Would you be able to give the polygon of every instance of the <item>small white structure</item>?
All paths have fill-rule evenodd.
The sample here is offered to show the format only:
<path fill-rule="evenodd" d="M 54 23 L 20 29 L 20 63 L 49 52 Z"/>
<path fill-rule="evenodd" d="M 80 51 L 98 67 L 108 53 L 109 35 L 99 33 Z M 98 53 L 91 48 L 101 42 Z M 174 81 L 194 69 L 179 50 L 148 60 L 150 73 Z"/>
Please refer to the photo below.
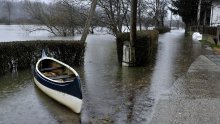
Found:
<path fill-rule="evenodd" d="M 210 22 L 210 26 L 216 26 L 220 25 L 220 0 L 213 0 L 212 3 L 211 11 Z"/>
<path fill-rule="evenodd" d="M 122 67 L 123 66 L 128 66 L 129 67 L 130 66 L 134 66 L 136 64 L 132 61 L 132 57 L 135 57 L 131 54 L 135 52 L 131 50 L 133 50 L 129 41 L 124 41 L 123 50 Z"/>
<path fill-rule="evenodd" d="M 201 34 L 198 32 L 194 32 L 192 36 L 192 38 L 195 42 L 196 41 L 202 40 L 202 34 Z"/>
<path fill-rule="evenodd" d="M 125 41 L 123 47 L 123 56 L 122 65 L 125 66 L 129 66 L 129 64 L 131 60 L 131 46 L 129 41 Z"/>

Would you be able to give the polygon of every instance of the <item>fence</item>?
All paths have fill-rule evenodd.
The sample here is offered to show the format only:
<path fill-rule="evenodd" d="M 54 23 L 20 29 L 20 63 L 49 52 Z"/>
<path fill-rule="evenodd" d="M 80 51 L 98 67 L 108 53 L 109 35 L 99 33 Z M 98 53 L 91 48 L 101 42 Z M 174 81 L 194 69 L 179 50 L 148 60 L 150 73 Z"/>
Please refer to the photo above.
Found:
<path fill-rule="evenodd" d="M 216 36 L 217 34 L 217 27 L 203 26 L 199 26 L 198 28 L 198 32 L 200 32 L 202 34 L 207 34 Z M 197 26 L 191 26 L 190 29 L 190 31 L 196 32 L 197 30 Z"/>

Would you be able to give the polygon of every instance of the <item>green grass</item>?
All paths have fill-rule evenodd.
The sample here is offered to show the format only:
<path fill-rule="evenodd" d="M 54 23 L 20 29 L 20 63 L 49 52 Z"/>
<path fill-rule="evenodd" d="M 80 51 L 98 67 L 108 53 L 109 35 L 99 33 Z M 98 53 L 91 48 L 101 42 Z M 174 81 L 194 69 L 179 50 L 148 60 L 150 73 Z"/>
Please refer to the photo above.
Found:
<path fill-rule="evenodd" d="M 216 45 L 213 47 L 220 48 L 220 46 L 218 45 Z"/>
<path fill-rule="evenodd" d="M 207 45 L 211 47 L 212 48 L 220 48 L 220 46 L 207 41 L 208 40 L 200 40 L 201 44 L 203 45 Z"/>

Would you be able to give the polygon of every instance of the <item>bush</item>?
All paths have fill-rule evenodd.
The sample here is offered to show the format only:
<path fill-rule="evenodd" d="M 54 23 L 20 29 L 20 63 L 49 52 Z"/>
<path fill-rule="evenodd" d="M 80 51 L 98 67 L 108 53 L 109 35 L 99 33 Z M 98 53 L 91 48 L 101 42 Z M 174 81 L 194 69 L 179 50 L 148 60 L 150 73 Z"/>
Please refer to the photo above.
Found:
<path fill-rule="evenodd" d="M 162 33 L 170 32 L 171 29 L 168 27 L 161 27 L 157 28 L 154 28 L 154 30 L 158 30 L 159 34 L 164 34 Z"/>
<path fill-rule="evenodd" d="M 0 74 L 2 74 L 9 70 L 9 67 L 13 67 L 11 61 L 13 60 L 17 60 L 18 65 L 18 69 L 23 69 L 30 68 L 32 63 L 34 65 L 41 56 L 41 53 L 42 49 L 49 50 L 49 52 L 51 56 L 68 64 L 71 66 L 78 66 L 83 65 L 84 61 L 84 58 L 85 44 L 78 41 L 18 41 L 14 42 L 1 42 L 0 45 Z"/>
<path fill-rule="evenodd" d="M 138 31 L 137 34 L 137 39 L 135 43 L 135 49 L 136 65 L 139 66 L 145 66 L 154 59 L 155 54 L 157 50 L 158 40 L 158 31 L 154 30 L 149 30 L 147 31 Z M 121 33 L 123 34 L 119 34 L 117 38 L 117 46 L 118 60 L 120 64 L 122 63 L 123 51 L 123 47 L 124 41 L 130 41 L 130 33 Z"/>

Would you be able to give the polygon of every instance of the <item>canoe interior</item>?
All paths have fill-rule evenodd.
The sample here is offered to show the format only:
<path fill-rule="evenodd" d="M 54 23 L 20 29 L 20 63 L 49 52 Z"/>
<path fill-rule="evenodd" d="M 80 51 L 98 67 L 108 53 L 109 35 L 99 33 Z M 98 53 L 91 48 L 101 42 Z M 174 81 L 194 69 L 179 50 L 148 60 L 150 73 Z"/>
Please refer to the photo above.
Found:
<path fill-rule="evenodd" d="M 57 81 L 55 82 L 63 83 L 73 81 L 76 76 L 70 69 L 63 65 L 55 61 L 49 59 L 45 59 L 41 61 L 38 66 L 38 70 L 45 76 L 51 79 Z"/>

